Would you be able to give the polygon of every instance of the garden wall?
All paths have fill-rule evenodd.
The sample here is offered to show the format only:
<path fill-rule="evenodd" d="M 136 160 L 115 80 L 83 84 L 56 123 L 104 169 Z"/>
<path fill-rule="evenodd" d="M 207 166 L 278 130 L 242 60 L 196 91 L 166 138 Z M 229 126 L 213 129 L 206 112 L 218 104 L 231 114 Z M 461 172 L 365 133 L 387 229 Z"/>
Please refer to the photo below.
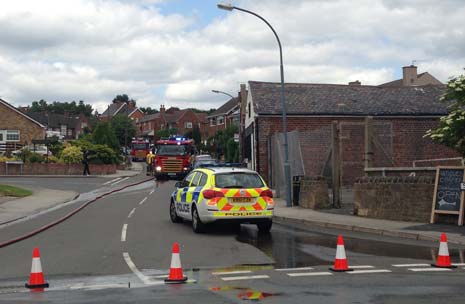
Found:
<path fill-rule="evenodd" d="M 83 164 L 71 164 L 49 163 L 24 163 L 22 175 L 83 175 Z M 105 175 L 117 173 L 116 172 L 118 165 L 114 164 L 89 164 L 90 171 L 91 175 Z M 8 164 L 8 175 L 21 175 L 21 169 L 20 165 L 16 165 Z M 0 162 L 0 175 L 6 175 L 6 166 L 5 162 Z"/>
<path fill-rule="evenodd" d="M 434 188 L 434 178 L 425 176 L 419 177 L 366 177 L 358 179 L 354 186 L 354 214 L 360 216 L 383 219 L 403 221 L 408 221 L 429 222 L 431 214 L 432 203 Z"/>

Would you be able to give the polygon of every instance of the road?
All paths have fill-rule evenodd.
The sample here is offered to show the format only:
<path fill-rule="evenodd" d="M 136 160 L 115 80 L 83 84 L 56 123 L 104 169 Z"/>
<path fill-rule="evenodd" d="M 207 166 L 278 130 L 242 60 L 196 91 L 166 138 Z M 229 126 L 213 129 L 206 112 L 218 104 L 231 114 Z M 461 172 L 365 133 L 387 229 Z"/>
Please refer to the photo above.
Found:
<path fill-rule="evenodd" d="M 347 257 L 356 271 L 349 273 L 333 273 L 328 270 L 334 260 L 336 237 L 340 231 L 317 228 L 275 225 L 270 234 L 261 235 L 253 225 L 242 225 L 240 233 L 229 227 L 212 226 L 206 234 L 194 234 L 189 223 L 173 224 L 169 219 L 168 204 L 174 181 L 159 182 L 151 181 L 143 182 L 146 176 L 137 176 L 122 181 L 99 178 L 71 178 L 59 183 L 49 179 L 12 179 L 19 185 L 32 181 L 36 186 L 61 187 L 56 189 L 79 190 L 83 195 L 71 204 L 38 217 L 0 229 L 0 242 L 5 241 L 38 228 L 70 212 L 96 196 L 136 183 L 142 183 L 113 193 L 97 200 L 69 219 L 33 237 L 0 249 L 0 303 L 19 303 L 45 301 L 55 303 L 235 303 L 256 298 L 269 303 L 299 303 L 311 301 L 315 303 L 462 303 L 465 293 L 462 286 L 465 275 L 465 264 L 453 270 L 433 271 L 428 267 L 437 251 L 437 244 L 418 241 L 389 238 L 360 233 L 344 233 Z M 44 273 L 52 288 L 41 294 L 32 294 L 19 287 L 28 280 L 33 246 L 39 246 Z M 182 265 L 190 282 L 184 285 L 164 285 L 163 278 L 170 266 L 172 242 L 180 243 Z M 449 246 L 453 262 L 464 263 L 464 248 Z"/>

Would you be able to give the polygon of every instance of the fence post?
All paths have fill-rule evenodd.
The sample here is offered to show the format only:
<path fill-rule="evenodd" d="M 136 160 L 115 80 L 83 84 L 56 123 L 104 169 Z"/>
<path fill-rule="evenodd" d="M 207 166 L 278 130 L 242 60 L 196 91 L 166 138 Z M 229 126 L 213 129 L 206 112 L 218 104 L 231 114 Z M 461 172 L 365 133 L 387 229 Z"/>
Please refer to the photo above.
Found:
<path fill-rule="evenodd" d="M 340 153 L 339 127 L 338 121 L 333 121 L 331 127 L 331 138 L 332 160 L 332 188 L 333 204 L 333 208 L 341 208 L 340 185 L 340 168 L 341 164 Z"/>

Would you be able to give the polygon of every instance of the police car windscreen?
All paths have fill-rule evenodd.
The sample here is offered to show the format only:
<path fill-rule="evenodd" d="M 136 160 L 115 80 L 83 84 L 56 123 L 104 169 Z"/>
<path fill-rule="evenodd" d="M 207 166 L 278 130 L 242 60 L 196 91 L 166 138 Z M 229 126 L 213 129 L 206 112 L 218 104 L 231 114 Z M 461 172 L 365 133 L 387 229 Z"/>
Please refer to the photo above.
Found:
<path fill-rule="evenodd" d="M 223 188 L 260 188 L 264 186 L 262 180 L 257 174 L 250 173 L 228 172 L 230 173 L 218 174 L 215 175 L 215 183 L 216 187 Z"/>
<path fill-rule="evenodd" d="M 185 155 L 187 152 L 187 146 L 183 145 L 159 145 L 157 151 L 157 155 L 161 155 L 161 156 L 165 155 L 169 156 L 176 155 Z"/>

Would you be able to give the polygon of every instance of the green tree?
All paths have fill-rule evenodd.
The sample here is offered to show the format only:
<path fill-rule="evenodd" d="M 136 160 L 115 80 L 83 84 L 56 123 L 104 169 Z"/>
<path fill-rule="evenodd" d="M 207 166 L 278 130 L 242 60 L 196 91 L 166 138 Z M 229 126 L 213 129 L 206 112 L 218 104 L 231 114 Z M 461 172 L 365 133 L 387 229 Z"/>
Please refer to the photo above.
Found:
<path fill-rule="evenodd" d="M 217 157 L 220 158 L 224 156 L 226 161 L 230 162 L 233 161 L 238 161 L 239 156 L 238 145 L 234 140 L 234 134 L 238 133 L 238 127 L 235 125 L 229 125 L 226 129 L 222 130 L 218 130 L 214 137 L 214 141 L 216 148 Z"/>
<path fill-rule="evenodd" d="M 135 100 L 131 98 L 126 94 L 120 94 L 122 95 L 118 95 L 111 101 L 114 103 L 122 102 L 123 103 L 127 103 L 131 102 L 135 104 L 133 105 L 136 105 L 136 100 Z"/>
<path fill-rule="evenodd" d="M 465 75 L 460 75 L 460 76 L 453 78 L 448 82 L 445 94 L 441 97 L 441 101 L 450 103 L 450 111 L 448 115 L 440 118 L 439 126 L 435 129 L 428 130 L 425 136 L 430 138 L 435 141 L 457 150 L 460 153 L 465 157 Z"/>
<path fill-rule="evenodd" d="M 154 114 L 158 113 L 159 111 L 157 109 L 153 109 L 150 107 L 139 107 L 139 109 L 147 115 Z"/>
<path fill-rule="evenodd" d="M 159 130 L 156 132 L 156 136 L 158 139 L 161 138 L 165 138 L 170 136 L 171 135 L 176 135 L 177 133 L 177 129 L 172 128 L 170 129 L 163 129 Z"/>
<path fill-rule="evenodd" d="M 92 142 L 95 144 L 106 145 L 116 151 L 119 150 L 119 143 L 111 124 L 107 122 L 100 122 L 95 128 L 93 133 L 92 136 Z"/>
<path fill-rule="evenodd" d="M 113 117 L 112 117 L 110 121 L 112 129 L 113 129 L 120 146 L 124 146 L 125 143 L 130 144 L 132 139 L 136 134 L 136 129 L 131 119 L 127 116 L 119 114 Z"/>

